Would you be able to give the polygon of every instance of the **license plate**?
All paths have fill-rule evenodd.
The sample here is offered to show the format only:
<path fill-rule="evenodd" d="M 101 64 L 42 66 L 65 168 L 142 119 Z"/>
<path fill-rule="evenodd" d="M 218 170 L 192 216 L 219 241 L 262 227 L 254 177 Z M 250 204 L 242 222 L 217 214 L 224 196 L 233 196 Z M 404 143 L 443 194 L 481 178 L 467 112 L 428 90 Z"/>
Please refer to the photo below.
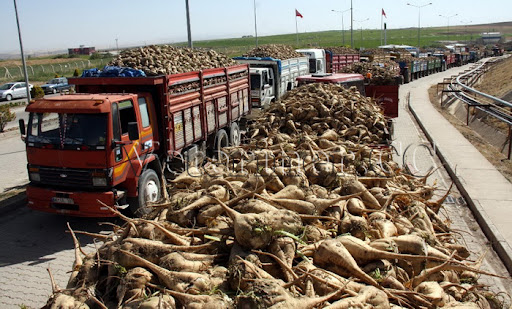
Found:
<path fill-rule="evenodd" d="M 73 199 L 69 198 L 59 197 L 53 197 L 52 200 L 53 203 L 64 204 L 74 204 L 74 203 Z"/>

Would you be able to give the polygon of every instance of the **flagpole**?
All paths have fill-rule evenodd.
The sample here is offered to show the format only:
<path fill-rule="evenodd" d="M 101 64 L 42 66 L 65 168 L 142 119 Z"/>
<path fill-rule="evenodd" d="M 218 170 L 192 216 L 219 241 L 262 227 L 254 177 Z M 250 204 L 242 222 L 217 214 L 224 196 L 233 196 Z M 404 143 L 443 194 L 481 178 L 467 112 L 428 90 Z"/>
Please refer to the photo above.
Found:
<path fill-rule="evenodd" d="M 382 46 L 383 36 L 383 15 L 381 10 L 381 27 L 380 40 L 381 38 L 380 43 L 381 47 Z"/>
<path fill-rule="evenodd" d="M 295 14 L 296 22 L 296 35 L 297 47 L 299 47 L 298 31 L 298 24 L 297 17 L 297 13 Z"/>

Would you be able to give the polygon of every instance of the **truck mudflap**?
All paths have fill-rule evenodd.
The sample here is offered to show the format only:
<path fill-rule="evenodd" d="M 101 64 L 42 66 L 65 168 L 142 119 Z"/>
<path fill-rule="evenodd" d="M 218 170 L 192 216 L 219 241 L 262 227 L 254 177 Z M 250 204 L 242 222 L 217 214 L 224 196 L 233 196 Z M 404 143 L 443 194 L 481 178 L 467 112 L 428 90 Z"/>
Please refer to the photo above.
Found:
<path fill-rule="evenodd" d="M 27 204 L 29 208 L 34 210 L 57 214 L 61 214 L 84 217 L 114 217 L 115 215 L 106 207 L 97 202 L 98 200 L 111 207 L 114 207 L 115 201 L 114 193 L 110 191 L 104 192 L 70 192 L 63 190 L 55 190 L 37 187 L 29 185 L 26 190 L 27 198 Z"/>

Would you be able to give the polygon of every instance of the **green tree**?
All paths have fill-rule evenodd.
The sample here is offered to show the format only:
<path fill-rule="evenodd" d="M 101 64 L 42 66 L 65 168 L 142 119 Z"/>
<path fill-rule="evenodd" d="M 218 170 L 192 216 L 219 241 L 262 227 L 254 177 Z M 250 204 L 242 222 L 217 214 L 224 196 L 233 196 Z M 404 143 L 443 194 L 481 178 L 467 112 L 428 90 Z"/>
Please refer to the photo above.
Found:
<path fill-rule="evenodd" d="M 75 77 L 79 77 L 80 76 L 80 72 L 78 68 L 77 67 L 74 71 L 73 76 Z"/>
<path fill-rule="evenodd" d="M 16 117 L 15 113 L 11 112 L 10 109 L 9 105 L 5 104 L 4 105 L 0 105 L 0 132 L 3 132 L 7 123 L 16 119 Z"/>

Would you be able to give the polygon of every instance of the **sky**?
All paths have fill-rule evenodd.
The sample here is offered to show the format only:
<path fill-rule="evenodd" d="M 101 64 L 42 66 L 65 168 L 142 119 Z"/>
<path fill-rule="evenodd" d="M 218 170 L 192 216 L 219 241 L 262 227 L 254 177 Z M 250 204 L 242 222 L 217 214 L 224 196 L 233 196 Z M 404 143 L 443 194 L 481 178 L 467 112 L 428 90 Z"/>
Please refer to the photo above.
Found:
<path fill-rule="evenodd" d="M 25 53 L 30 53 L 60 50 L 81 45 L 94 46 L 98 49 L 115 48 L 117 37 L 119 47 L 166 43 L 182 42 L 187 40 L 185 0 L 89 0 L 85 1 L 69 0 L 16 0 Z M 216 0 L 189 0 L 192 36 L 192 40 L 202 40 L 237 37 L 254 34 L 254 1 L 256 6 L 258 36 L 289 33 L 295 33 L 296 23 L 295 8 L 305 17 L 297 19 L 299 32 L 310 32 L 328 30 L 342 30 L 342 14 L 331 10 L 342 11 L 350 9 L 350 0 Z M 408 2 L 416 6 L 427 5 L 430 1 L 404 0 L 353 0 L 354 29 L 380 29 L 382 8 L 388 17 L 383 19 L 387 24 L 388 29 L 418 27 L 418 11 L 421 12 L 421 26 L 425 27 L 470 24 L 479 24 L 512 21 L 512 0 L 481 1 L 453 0 L 448 1 L 430 0 L 432 4 L 420 8 L 407 5 Z M 19 53 L 19 45 L 14 6 L 14 0 L 0 0 L 0 53 Z M 344 30 L 350 29 L 350 11 L 343 13 Z"/>

